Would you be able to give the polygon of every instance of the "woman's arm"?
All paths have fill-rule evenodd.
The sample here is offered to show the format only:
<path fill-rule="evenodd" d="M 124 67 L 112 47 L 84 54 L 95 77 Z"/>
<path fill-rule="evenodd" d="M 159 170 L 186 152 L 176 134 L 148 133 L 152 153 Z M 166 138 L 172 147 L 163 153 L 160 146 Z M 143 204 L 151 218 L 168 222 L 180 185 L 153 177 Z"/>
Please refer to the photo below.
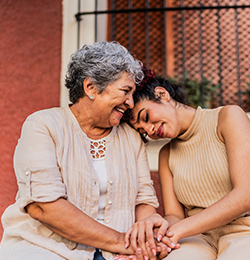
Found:
<path fill-rule="evenodd" d="M 159 157 L 159 174 L 162 196 L 163 200 L 164 218 L 168 221 L 169 225 L 171 225 L 185 218 L 185 215 L 183 206 L 178 200 L 174 191 L 173 178 L 171 171 L 170 172 L 168 161 L 169 161 L 170 143 L 168 143 L 160 150 Z"/>
<path fill-rule="evenodd" d="M 250 209 L 250 194 L 249 190 L 250 184 L 250 162 L 249 158 L 250 150 L 250 121 L 243 110 L 236 106 L 227 106 L 222 108 L 219 117 L 217 131 L 219 138 L 225 143 L 227 152 L 229 172 L 233 189 L 224 197 L 203 211 L 195 215 L 172 224 L 169 230 L 173 232 L 174 234 L 172 238 L 175 243 L 180 239 L 186 237 L 198 234 L 212 229 L 220 227 L 230 222 Z"/>
<path fill-rule="evenodd" d="M 126 242 L 130 238 L 131 243 L 132 247 L 135 251 L 140 247 L 141 247 L 143 254 L 147 256 L 146 249 L 145 241 L 147 240 L 150 248 L 154 255 L 157 250 L 157 246 L 155 242 L 155 237 L 159 242 L 166 235 L 169 224 L 173 224 L 172 219 L 176 217 L 169 212 L 179 215 L 180 218 L 184 218 L 184 213 L 183 208 L 176 198 L 173 190 L 172 179 L 172 175 L 169 169 L 168 164 L 169 145 L 167 145 L 160 151 L 159 160 L 159 170 L 163 199 L 164 209 L 172 210 L 168 212 L 170 215 L 165 218 L 165 220 L 158 214 L 157 214 L 155 209 L 153 209 L 147 214 L 143 213 L 149 206 L 145 205 L 141 205 L 137 206 L 136 219 L 137 222 L 130 228 L 126 234 Z M 165 249 L 164 252 L 165 257 L 171 249 L 180 247 L 178 245 L 174 245 L 171 240 L 165 237 L 164 241 L 166 245 L 161 245 L 161 249 Z M 157 233 L 152 231 L 157 228 Z M 171 236 L 171 232 L 167 235 Z M 170 207 L 167 205 L 171 205 Z"/>
<path fill-rule="evenodd" d="M 31 217 L 39 221 L 48 228 L 54 232 L 72 241 L 97 248 L 116 253 L 125 254 L 133 254 L 132 248 L 125 249 L 124 244 L 125 233 L 120 233 L 115 230 L 105 226 L 99 223 L 84 213 L 72 204 L 64 199 L 60 198 L 54 202 L 44 203 L 39 203 L 35 202 L 31 204 L 29 204 L 26 208 Z"/>
<path fill-rule="evenodd" d="M 15 169 L 20 185 L 20 196 L 19 207 L 24 213 L 27 210 L 31 217 L 39 221 L 54 232 L 66 238 L 75 242 L 103 249 L 117 253 L 134 253 L 130 248 L 126 250 L 124 246 L 124 242 L 125 234 L 120 233 L 99 223 L 80 210 L 74 205 L 65 199 L 67 196 L 67 189 L 62 177 L 59 166 L 61 158 L 57 158 L 57 145 L 64 146 L 63 131 L 63 127 L 61 123 L 61 118 L 51 110 L 46 110 L 34 114 L 27 119 L 23 126 L 21 137 L 15 152 Z"/>

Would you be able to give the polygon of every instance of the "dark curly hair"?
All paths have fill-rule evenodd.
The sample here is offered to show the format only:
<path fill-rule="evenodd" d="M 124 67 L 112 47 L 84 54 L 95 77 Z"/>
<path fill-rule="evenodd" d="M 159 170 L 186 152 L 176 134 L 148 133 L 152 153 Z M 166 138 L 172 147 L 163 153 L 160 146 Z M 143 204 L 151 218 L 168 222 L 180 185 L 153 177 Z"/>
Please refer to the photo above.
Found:
<path fill-rule="evenodd" d="M 183 104 L 187 104 L 188 103 L 187 99 L 187 95 L 184 89 L 180 86 L 174 84 L 164 78 L 164 77 L 160 76 L 156 76 L 156 73 L 152 70 L 145 68 L 143 68 L 144 77 L 141 83 L 137 84 L 136 86 L 136 90 L 133 96 L 134 101 L 134 105 L 135 105 L 141 101 L 145 100 L 149 100 L 157 103 L 161 103 L 161 99 L 159 96 L 155 95 L 155 88 L 160 86 L 161 87 L 162 87 L 168 91 L 172 99 L 178 102 Z M 131 126 L 131 122 L 132 116 L 131 109 L 128 109 L 125 113 L 121 121 L 121 122 L 125 122 L 129 124 L 132 128 L 134 128 L 132 124 Z M 146 138 L 147 135 L 139 133 L 142 139 L 146 144 L 148 141 Z"/>
<path fill-rule="evenodd" d="M 134 101 L 134 105 L 135 105 L 141 101 L 145 100 L 149 100 L 157 103 L 161 103 L 161 99 L 160 97 L 155 95 L 155 88 L 160 86 L 167 90 L 170 94 L 171 98 L 180 103 L 186 104 L 188 103 L 187 96 L 187 95 L 183 87 L 174 84 L 163 77 L 161 76 L 156 75 L 156 73 L 152 70 L 145 68 L 143 68 L 144 77 L 141 83 L 137 84 L 136 86 L 136 90 L 133 96 Z M 122 122 L 126 122 L 129 123 L 132 115 L 131 114 L 131 109 L 127 110 L 122 119 Z"/>
<path fill-rule="evenodd" d="M 143 68 L 144 76 L 145 74 L 144 78 L 141 83 L 136 86 L 136 91 L 133 96 L 134 100 L 134 104 L 136 104 L 141 101 L 146 99 L 158 103 L 162 102 L 161 101 L 160 97 L 159 97 L 155 95 L 155 88 L 160 86 L 167 90 L 172 98 L 176 101 L 185 104 L 187 104 L 187 96 L 185 90 L 180 86 L 174 84 L 163 77 L 161 76 L 156 76 L 155 72 L 154 71 L 149 69 Z"/>

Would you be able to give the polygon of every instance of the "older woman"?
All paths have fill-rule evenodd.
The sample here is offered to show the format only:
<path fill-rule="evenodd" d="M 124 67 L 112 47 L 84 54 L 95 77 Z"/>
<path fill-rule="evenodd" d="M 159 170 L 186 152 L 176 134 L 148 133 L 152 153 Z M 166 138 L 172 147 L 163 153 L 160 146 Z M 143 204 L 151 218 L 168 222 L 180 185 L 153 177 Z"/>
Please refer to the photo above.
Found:
<path fill-rule="evenodd" d="M 15 204 L 7 208 L 2 218 L 4 233 L 0 251 L 1 260 L 12 260 L 44 259 L 48 260 L 67 259 L 73 260 L 84 259 L 93 259 L 96 248 L 102 250 L 95 254 L 96 259 L 104 257 L 111 260 L 113 256 L 110 252 L 122 254 L 134 254 L 133 250 L 125 245 L 125 233 L 135 220 L 140 220 L 156 212 L 158 204 L 150 177 L 144 146 L 137 133 L 126 124 L 118 125 L 126 109 L 134 107 L 132 95 L 135 90 L 135 82 L 139 82 L 143 77 L 140 62 L 134 59 L 125 48 L 117 43 L 100 42 L 93 45 L 87 45 L 72 55 L 66 78 L 66 86 L 69 90 L 71 104 L 63 108 L 55 108 L 39 111 L 29 116 L 23 126 L 21 136 L 15 151 L 14 160 L 14 166 L 19 188 Z"/>

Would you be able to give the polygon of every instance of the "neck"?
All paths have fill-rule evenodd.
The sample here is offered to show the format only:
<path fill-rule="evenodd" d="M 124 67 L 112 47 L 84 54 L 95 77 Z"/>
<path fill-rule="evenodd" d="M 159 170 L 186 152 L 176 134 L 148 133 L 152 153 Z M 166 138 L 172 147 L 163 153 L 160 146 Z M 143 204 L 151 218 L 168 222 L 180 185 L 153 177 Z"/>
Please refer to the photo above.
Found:
<path fill-rule="evenodd" d="M 178 109 L 179 113 L 180 123 L 180 135 L 184 134 L 189 128 L 191 125 L 194 119 L 196 113 L 196 109 L 186 105 L 178 103 L 180 104 L 180 105 Z"/>
<path fill-rule="evenodd" d="M 100 139 L 106 136 L 111 132 L 112 128 L 103 128 L 99 126 L 98 127 L 98 122 L 95 122 L 94 118 L 91 112 L 90 104 L 89 106 L 87 99 L 86 102 L 83 98 L 79 100 L 79 102 L 72 105 L 70 107 L 71 110 L 78 122 L 82 130 L 90 139 L 94 139 L 95 140 Z"/>

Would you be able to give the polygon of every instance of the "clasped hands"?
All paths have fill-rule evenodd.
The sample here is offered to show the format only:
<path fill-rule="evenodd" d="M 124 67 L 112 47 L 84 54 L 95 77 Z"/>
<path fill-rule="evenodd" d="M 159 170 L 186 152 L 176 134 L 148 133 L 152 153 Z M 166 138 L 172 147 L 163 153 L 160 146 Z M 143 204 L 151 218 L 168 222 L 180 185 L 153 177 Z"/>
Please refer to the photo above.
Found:
<path fill-rule="evenodd" d="M 135 260 L 153 260 L 165 258 L 173 249 L 177 249 L 181 246 L 177 243 L 176 244 L 170 239 L 175 234 L 168 230 L 169 226 L 169 222 L 156 213 L 147 218 L 137 222 L 131 226 L 131 228 L 126 232 L 125 237 L 125 248 L 131 247 L 135 253 L 134 255 L 119 255 L 113 258 L 116 260 L 126 260 L 130 259 Z"/>

